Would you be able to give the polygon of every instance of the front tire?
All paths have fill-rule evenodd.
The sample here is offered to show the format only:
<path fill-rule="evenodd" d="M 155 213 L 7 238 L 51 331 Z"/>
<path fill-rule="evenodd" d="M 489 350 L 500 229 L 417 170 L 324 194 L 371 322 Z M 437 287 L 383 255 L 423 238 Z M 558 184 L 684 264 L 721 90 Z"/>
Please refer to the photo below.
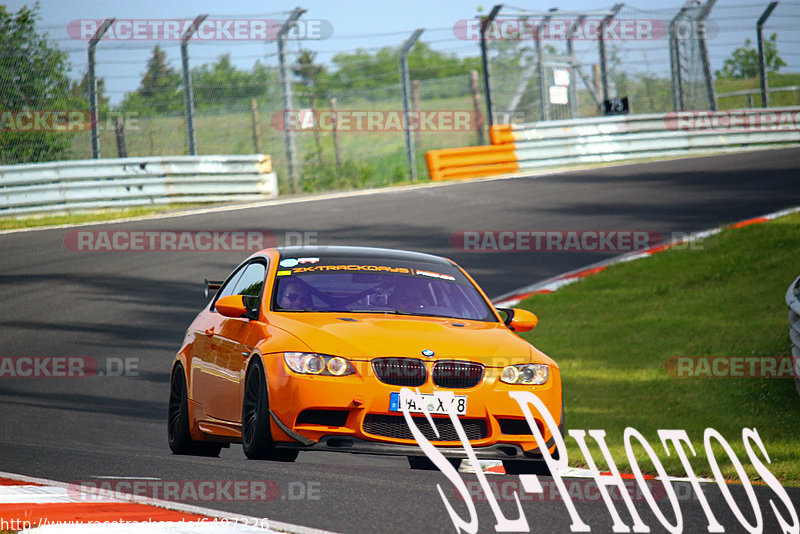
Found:
<path fill-rule="evenodd" d="M 189 428 L 188 403 L 188 396 L 185 377 L 181 364 L 175 366 L 170 380 L 170 396 L 168 410 L 168 444 L 174 455 L 189 455 L 215 457 L 219 455 L 222 445 L 217 443 L 205 442 L 200 442 L 192 439 Z"/>
<path fill-rule="evenodd" d="M 292 462 L 298 457 L 298 451 L 287 449 L 276 449 L 271 435 L 268 397 L 262 364 L 256 360 L 250 367 L 246 377 L 242 413 L 242 439 L 243 451 L 248 459 L 264 459 L 288 462 Z"/>

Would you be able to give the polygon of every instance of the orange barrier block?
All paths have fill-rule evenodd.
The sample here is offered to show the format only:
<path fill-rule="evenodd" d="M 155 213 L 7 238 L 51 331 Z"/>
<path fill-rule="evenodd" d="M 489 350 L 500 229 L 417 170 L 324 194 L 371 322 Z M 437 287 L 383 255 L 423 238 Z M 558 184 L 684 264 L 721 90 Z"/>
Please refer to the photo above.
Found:
<path fill-rule="evenodd" d="M 435 181 L 450 179 L 487 176 L 511 173 L 518 171 L 519 167 L 513 142 L 504 144 L 428 151 L 425 155 L 431 179 Z"/>
<path fill-rule="evenodd" d="M 514 139 L 512 131 L 512 126 L 509 124 L 504 124 L 502 125 L 493 125 L 490 129 L 490 138 L 493 145 L 508 143 L 513 143 Z"/>

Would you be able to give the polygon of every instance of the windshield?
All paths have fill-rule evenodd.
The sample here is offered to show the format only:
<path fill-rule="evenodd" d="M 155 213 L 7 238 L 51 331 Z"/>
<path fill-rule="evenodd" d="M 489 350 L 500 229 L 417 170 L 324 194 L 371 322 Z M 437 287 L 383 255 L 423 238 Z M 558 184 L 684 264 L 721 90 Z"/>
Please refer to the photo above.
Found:
<path fill-rule="evenodd" d="M 468 320 L 497 321 L 487 303 L 468 279 L 455 267 L 436 265 L 416 265 L 394 261 L 389 264 L 384 260 L 359 258 L 354 264 L 353 259 L 310 258 L 317 261 L 310 265 L 296 263 L 298 259 L 282 259 L 277 275 L 277 285 L 273 295 L 273 311 L 315 312 L 386 313 L 392 314 L 434 316 Z"/>

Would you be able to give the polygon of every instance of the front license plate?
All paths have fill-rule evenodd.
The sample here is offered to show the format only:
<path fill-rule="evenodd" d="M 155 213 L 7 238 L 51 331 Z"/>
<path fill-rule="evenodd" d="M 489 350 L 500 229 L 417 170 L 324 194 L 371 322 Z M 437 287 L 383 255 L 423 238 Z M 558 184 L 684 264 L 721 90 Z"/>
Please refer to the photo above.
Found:
<path fill-rule="evenodd" d="M 433 394 L 421 394 L 424 404 L 421 405 L 412 398 L 407 399 L 407 407 L 409 412 L 418 413 L 422 413 L 426 411 L 433 414 L 447 414 L 446 406 L 443 401 L 439 399 Z M 467 396 L 454 396 L 451 403 L 454 410 L 457 415 L 465 415 L 467 408 Z M 400 398 L 399 392 L 394 392 L 390 394 L 390 402 L 389 411 L 401 411 Z"/>

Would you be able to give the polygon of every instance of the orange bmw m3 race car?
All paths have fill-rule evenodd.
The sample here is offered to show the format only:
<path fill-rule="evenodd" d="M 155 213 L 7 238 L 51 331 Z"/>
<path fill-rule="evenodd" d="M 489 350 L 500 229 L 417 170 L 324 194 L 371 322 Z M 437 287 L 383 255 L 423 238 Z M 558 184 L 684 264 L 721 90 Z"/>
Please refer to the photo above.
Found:
<path fill-rule="evenodd" d="M 538 318 L 527 310 L 497 310 L 470 276 L 451 260 L 428 254 L 379 248 L 318 246 L 267 248 L 247 258 L 224 282 L 208 283 L 217 293 L 190 325 L 172 366 L 168 418 L 168 442 L 173 453 L 217 456 L 223 446 L 241 442 L 247 458 L 293 461 L 301 451 L 331 451 L 408 456 L 411 468 L 432 468 L 412 434 L 402 412 L 400 390 L 405 387 L 421 393 L 424 406 L 404 398 L 416 424 L 426 438 L 454 465 L 466 456 L 443 402 L 432 394 L 451 390 L 454 410 L 478 459 L 501 459 L 508 473 L 535 472 L 543 467 L 541 454 L 520 407 L 508 393 L 529 390 L 542 400 L 563 432 L 563 406 L 559 365 L 513 332 L 530 331 Z M 555 447 L 552 434 L 536 411 L 532 412 L 551 452 Z M 439 430 L 438 438 L 422 411 L 428 411 Z"/>

